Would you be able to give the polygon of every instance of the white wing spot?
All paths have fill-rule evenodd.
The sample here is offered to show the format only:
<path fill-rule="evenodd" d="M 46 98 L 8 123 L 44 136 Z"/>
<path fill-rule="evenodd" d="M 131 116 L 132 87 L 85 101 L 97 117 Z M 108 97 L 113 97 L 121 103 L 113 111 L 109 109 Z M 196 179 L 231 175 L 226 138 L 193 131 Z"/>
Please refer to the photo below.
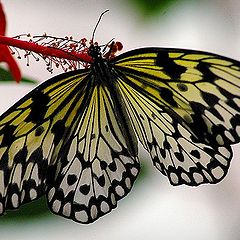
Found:
<path fill-rule="evenodd" d="M 130 178 L 126 178 L 125 181 L 126 186 L 129 190 L 131 187 L 131 182 Z"/>
<path fill-rule="evenodd" d="M 179 180 L 178 176 L 175 174 L 175 173 L 171 172 L 169 177 L 170 177 L 173 183 L 178 184 Z"/>
<path fill-rule="evenodd" d="M 90 213 L 92 218 L 92 219 L 96 219 L 98 214 L 98 211 L 96 206 L 94 205 L 92 205 Z"/>
<path fill-rule="evenodd" d="M 120 196 L 122 197 L 123 196 L 125 192 L 123 188 L 121 186 L 117 186 L 115 189 L 116 193 Z"/>
<path fill-rule="evenodd" d="M 107 213 L 110 209 L 110 208 L 107 202 L 103 201 L 104 202 L 101 202 L 100 208 L 103 213 Z"/>
<path fill-rule="evenodd" d="M 3 205 L 0 201 L 0 214 L 2 214 L 4 212 Z"/>
<path fill-rule="evenodd" d="M 51 201 L 55 193 L 55 188 L 51 188 L 48 194 L 48 198 L 49 202 Z"/>
<path fill-rule="evenodd" d="M 21 193 L 21 204 L 24 200 L 25 196 L 25 190 L 23 189 Z"/>
<path fill-rule="evenodd" d="M 235 140 L 231 133 L 229 131 L 225 131 L 224 133 L 225 135 L 230 141 L 235 142 Z"/>
<path fill-rule="evenodd" d="M 35 189 L 32 188 L 29 193 L 30 193 L 30 196 L 31 200 L 35 199 L 37 197 L 37 193 Z"/>
<path fill-rule="evenodd" d="M 193 177 L 196 183 L 199 184 L 203 182 L 203 176 L 201 174 L 194 172 L 193 175 Z"/>
<path fill-rule="evenodd" d="M 19 206 L 19 196 L 15 193 L 12 195 L 12 199 L 11 197 L 13 207 L 16 208 Z"/>
<path fill-rule="evenodd" d="M 54 212 L 58 213 L 60 209 L 61 205 L 61 202 L 59 200 L 55 200 L 52 205 L 52 210 L 53 208 Z"/>
<path fill-rule="evenodd" d="M 212 170 L 212 174 L 213 174 L 215 178 L 220 179 L 224 174 L 224 172 L 220 166 L 217 167 L 213 169 Z"/>
<path fill-rule="evenodd" d="M 83 222 L 87 222 L 88 220 L 88 216 L 86 212 L 84 211 L 80 211 L 75 213 L 75 217 L 78 221 Z"/>
<path fill-rule="evenodd" d="M 69 217 L 71 213 L 71 205 L 69 202 L 65 204 L 63 208 L 63 215 L 65 215 L 65 216 Z"/>
<path fill-rule="evenodd" d="M 113 205 L 116 205 L 116 199 L 114 194 L 112 192 L 111 197 L 111 201 Z"/>
<path fill-rule="evenodd" d="M 133 176 L 137 176 L 138 174 L 138 169 L 134 167 L 131 169 L 131 172 Z"/>
<path fill-rule="evenodd" d="M 4 171 L 2 170 L 0 170 L 0 193 L 2 193 L 3 194 L 5 190 L 4 177 Z"/>
<path fill-rule="evenodd" d="M 237 135 L 240 136 L 240 126 L 237 126 L 236 129 Z"/>
<path fill-rule="evenodd" d="M 162 170 L 161 166 L 159 162 L 155 162 L 155 167 L 160 170 Z"/>
<path fill-rule="evenodd" d="M 182 179 L 186 181 L 188 183 L 192 182 L 191 181 L 189 177 L 186 173 L 181 173 L 181 175 Z"/>
<path fill-rule="evenodd" d="M 224 142 L 222 137 L 219 133 L 216 137 L 216 140 L 218 144 L 223 145 L 224 145 Z"/>

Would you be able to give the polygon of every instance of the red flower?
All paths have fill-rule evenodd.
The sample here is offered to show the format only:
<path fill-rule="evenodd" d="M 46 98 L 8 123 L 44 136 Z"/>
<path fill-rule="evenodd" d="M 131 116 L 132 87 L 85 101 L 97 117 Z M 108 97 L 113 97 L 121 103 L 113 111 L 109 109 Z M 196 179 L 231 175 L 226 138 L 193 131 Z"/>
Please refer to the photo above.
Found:
<path fill-rule="evenodd" d="M 6 62 L 11 73 L 16 82 L 19 82 L 21 79 L 21 73 L 19 68 L 10 51 L 7 45 L 0 44 L 0 62 Z M 1 2 L 0 3 L 0 35 L 4 36 L 6 32 L 6 20 L 5 16 Z"/>

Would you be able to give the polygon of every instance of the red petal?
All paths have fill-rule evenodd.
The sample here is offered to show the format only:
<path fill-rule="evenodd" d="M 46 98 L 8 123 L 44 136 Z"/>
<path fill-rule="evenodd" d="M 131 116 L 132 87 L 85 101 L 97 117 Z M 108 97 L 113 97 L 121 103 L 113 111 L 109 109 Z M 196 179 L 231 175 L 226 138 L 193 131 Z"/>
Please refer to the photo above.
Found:
<path fill-rule="evenodd" d="M 0 1 L 0 35 L 5 35 L 6 29 L 6 20 L 5 15 L 3 9 L 3 7 Z"/>
<path fill-rule="evenodd" d="M 16 82 L 19 82 L 21 79 L 21 73 L 19 68 L 10 51 L 7 45 L 0 44 L 0 62 L 6 62 L 11 73 Z M 0 35 L 5 35 L 6 29 L 6 20 L 5 15 L 3 9 L 2 3 L 0 1 Z"/>
<path fill-rule="evenodd" d="M 8 53 L 6 61 L 8 65 L 9 70 L 11 73 L 11 74 L 15 80 L 16 82 L 20 82 L 22 77 L 21 76 L 20 68 L 19 68 L 17 63 L 13 57 L 8 47 L 7 48 Z"/>
<path fill-rule="evenodd" d="M 8 46 L 1 44 L 0 45 L 0 62 L 6 62 L 8 66 L 9 70 L 11 73 L 16 82 L 20 82 L 21 78 L 21 73 L 19 68 L 8 47 Z"/>

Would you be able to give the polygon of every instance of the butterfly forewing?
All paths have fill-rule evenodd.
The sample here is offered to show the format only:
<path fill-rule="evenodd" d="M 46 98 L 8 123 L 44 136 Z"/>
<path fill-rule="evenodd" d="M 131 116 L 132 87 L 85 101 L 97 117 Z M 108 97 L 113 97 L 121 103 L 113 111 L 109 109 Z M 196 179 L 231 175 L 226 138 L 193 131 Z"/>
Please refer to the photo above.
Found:
<path fill-rule="evenodd" d="M 216 55 L 203 52 L 175 49 L 152 49 L 145 48 L 126 53 L 115 59 L 115 66 L 118 71 L 118 74 L 123 76 L 129 84 L 160 106 L 164 106 L 168 108 L 178 116 L 184 120 L 187 124 L 198 136 L 211 144 L 231 144 L 239 141 L 239 125 L 240 119 L 239 112 L 240 84 L 239 86 L 240 72 L 240 63 L 230 59 Z M 202 134 L 203 130 L 206 135 Z"/>
<path fill-rule="evenodd" d="M 68 74 L 60 75 L 63 77 L 56 77 L 41 85 L 26 96 L 7 111 L 0 119 L 0 212 L 3 213 L 5 209 L 17 208 L 23 203 L 28 202 L 39 197 L 45 193 L 47 188 L 47 180 L 54 177 L 56 169 L 56 162 L 61 154 L 61 149 L 65 144 L 71 132 L 75 125 L 74 120 L 76 117 L 76 111 L 82 104 L 82 98 L 75 99 L 77 95 L 84 95 L 84 88 L 83 84 L 86 72 L 75 74 L 73 77 Z"/>

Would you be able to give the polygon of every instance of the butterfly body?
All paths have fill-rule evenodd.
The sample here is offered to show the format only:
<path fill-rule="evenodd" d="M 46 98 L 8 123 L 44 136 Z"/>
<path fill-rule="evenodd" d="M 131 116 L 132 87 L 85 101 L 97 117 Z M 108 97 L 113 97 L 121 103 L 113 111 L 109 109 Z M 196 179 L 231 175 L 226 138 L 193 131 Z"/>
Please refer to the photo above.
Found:
<path fill-rule="evenodd" d="M 204 52 L 178 49 L 148 48 L 134 50 L 112 58 L 102 57 L 101 48 L 91 45 L 88 52 L 93 59 L 90 68 L 64 73 L 45 82 L 24 97 L 0 117 L 0 211 L 2 215 L 6 209 L 18 208 L 22 204 L 46 194 L 49 207 L 53 212 L 81 223 L 91 222 L 115 208 L 118 200 L 124 197 L 131 189 L 140 169 L 138 158 L 138 140 L 150 154 L 154 166 L 165 175 L 173 185 L 184 184 L 194 186 L 204 183 L 215 183 L 220 181 L 227 173 L 232 155 L 231 145 L 239 142 L 240 128 L 240 62 L 214 54 Z"/>

